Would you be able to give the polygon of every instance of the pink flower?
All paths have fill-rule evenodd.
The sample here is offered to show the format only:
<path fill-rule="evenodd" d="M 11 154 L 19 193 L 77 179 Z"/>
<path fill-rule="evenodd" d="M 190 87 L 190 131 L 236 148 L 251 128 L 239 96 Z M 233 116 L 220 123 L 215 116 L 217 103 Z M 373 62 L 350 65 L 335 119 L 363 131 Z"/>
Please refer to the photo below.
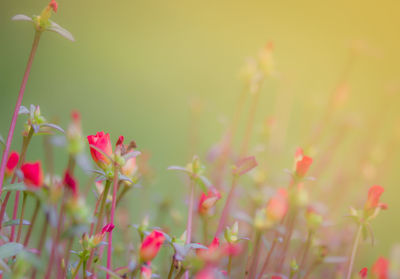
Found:
<path fill-rule="evenodd" d="M 101 233 L 104 234 L 107 232 L 111 232 L 114 228 L 115 226 L 113 224 L 109 223 L 110 224 L 106 224 L 102 229 Z"/>
<path fill-rule="evenodd" d="M 109 134 L 104 134 L 104 132 L 99 132 L 95 135 L 89 135 L 87 138 L 89 144 L 92 145 L 90 148 L 91 154 L 94 161 L 100 168 L 105 169 L 111 163 L 109 158 L 107 158 L 107 156 L 111 156 L 113 152 Z M 101 152 L 97 151 L 99 150 L 103 151 Z M 93 146 L 96 147 L 96 148 L 91 147 Z"/>
<path fill-rule="evenodd" d="M 31 163 L 26 163 L 21 166 L 21 170 L 24 176 L 24 181 L 27 186 L 30 187 L 38 188 L 42 186 L 43 180 L 43 175 L 41 167 L 41 163 L 38 161 L 39 162 Z"/>
<path fill-rule="evenodd" d="M 221 258 L 222 254 L 223 251 L 220 249 L 220 245 L 219 238 L 215 237 L 212 242 L 208 247 L 208 249 L 199 249 L 197 250 L 197 254 L 200 258 L 206 262 L 210 263 L 214 263 L 218 261 Z"/>
<path fill-rule="evenodd" d="M 142 262 L 148 262 L 153 260 L 157 255 L 165 239 L 165 237 L 162 232 L 155 230 L 153 230 L 151 234 L 146 237 L 143 241 L 139 252 Z"/>
<path fill-rule="evenodd" d="M 203 216 L 209 214 L 211 209 L 212 209 L 218 200 L 221 199 L 221 195 L 218 191 L 218 190 L 214 188 L 210 188 L 208 191 L 207 196 L 203 191 L 202 193 L 199 202 L 198 206 L 198 210 L 199 214 Z"/>
<path fill-rule="evenodd" d="M 78 194 L 78 186 L 75 178 L 71 175 L 69 171 L 67 170 L 65 173 L 64 177 L 63 182 L 66 187 L 71 190 L 74 196 L 77 196 Z"/>
<path fill-rule="evenodd" d="M 375 185 L 371 187 L 368 192 L 368 197 L 364 207 L 365 211 L 375 210 L 376 208 L 387 209 L 387 205 L 382 203 L 379 203 L 380 199 L 380 197 L 383 193 L 384 192 L 384 188 L 383 187 L 378 185 Z"/>
<path fill-rule="evenodd" d="M 6 166 L 6 172 L 5 170 L 6 176 L 11 176 L 13 173 L 18 163 L 19 159 L 19 154 L 17 152 L 13 151 L 9 156 Z"/>
<path fill-rule="evenodd" d="M 362 279 L 368 278 L 367 277 L 368 273 L 368 269 L 365 267 L 361 269 L 359 273 L 359 277 Z"/>
<path fill-rule="evenodd" d="M 54 12 L 57 12 L 58 7 L 58 3 L 54 0 L 51 0 L 48 6 L 52 9 L 53 9 Z"/>
<path fill-rule="evenodd" d="M 213 269 L 214 268 L 208 267 L 203 268 L 201 271 L 196 274 L 195 279 L 215 279 L 217 278 Z"/>
<path fill-rule="evenodd" d="M 141 268 L 141 277 L 139 278 L 144 279 L 150 279 L 152 276 L 152 272 L 151 268 L 147 265 L 142 265 Z"/>
<path fill-rule="evenodd" d="M 388 279 L 389 262 L 386 258 L 382 257 L 379 257 L 377 261 L 374 264 L 371 269 L 371 272 L 374 276 L 374 278 L 379 279 Z"/>
<path fill-rule="evenodd" d="M 303 154 L 303 150 L 300 148 L 298 148 L 295 154 L 295 164 L 296 164 L 295 168 L 295 172 L 297 176 L 297 177 L 301 178 L 305 176 L 307 173 L 313 161 L 311 157 L 306 156 Z"/>
<path fill-rule="evenodd" d="M 288 194 L 286 189 L 282 188 L 277 191 L 277 193 L 268 201 L 266 213 L 269 219 L 276 222 L 277 221 L 281 220 L 286 214 L 288 209 Z"/>

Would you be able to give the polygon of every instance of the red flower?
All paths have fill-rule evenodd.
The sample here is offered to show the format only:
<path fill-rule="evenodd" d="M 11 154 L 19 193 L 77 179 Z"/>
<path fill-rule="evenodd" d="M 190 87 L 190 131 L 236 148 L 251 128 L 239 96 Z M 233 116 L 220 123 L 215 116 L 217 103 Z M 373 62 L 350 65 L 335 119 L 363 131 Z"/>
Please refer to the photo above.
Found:
<path fill-rule="evenodd" d="M 277 193 L 268 201 L 266 213 L 267 211 L 267 216 L 270 220 L 274 221 L 278 221 L 282 219 L 286 214 L 288 209 L 288 194 L 286 189 L 282 188 L 277 191 Z"/>
<path fill-rule="evenodd" d="M 49 4 L 49 6 L 52 10 L 53 9 L 54 12 L 57 12 L 58 7 L 58 3 L 54 0 L 51 0 Z"/>
<path fill-rule="evenodd" d="M 19 159 L 19 154 L 17 152 L 13 151 L 9 156 L 6 166 L 6 172 L 5 170 L 6 176 L 11 176 L 15 169 L 18 163 Z"/>
<path fill-rule="evenodd" d="M 386 258 L 382 257 L 379 257 L 378 259 L 372 267 L 371 270 L 371 272 L 374 276 L 374 278 L 379 279 L 386 279 L 390 278 L 388 276 L 389 262 Z"/>
<path fill-rule="evenodd" d="M 306 156 L 303 154 L 303 150 L 300 148 L 298 148 L 295 154 L 295 161 L 296 165 L 295 170 L 296 175 L 301 178 L 305 176 L 307 173 L 313 161 L 311 157 Z"/>
<path fill-rule="evenodd" d="M 359 277 L 362 279 L 368 278 L 367 277 L 368 273 L 368 269 L 365 267 L 361 269 L 359 273 Z"/>
<path fill-rule="evenodd" d="M 198 206 L 198 210 L 199 214 L 203 216 L 209 214 L 210 210 L 216 203 L 220 198 L 221 200 L 221 195 L 218 191 L 218 190 L 214 188 L 210 188 L 208 191 L 207 196 L 203 191 L 202 193 L 199 202 Z"/>
<path fill-rule="evenodd" d="M 65 173 L 63 182 L 66 187 L 71 190 L 74 196 L 77 196 L 78 194 L 78 186 L 75 178 L 71 175 L 69 171 L 67 170 Z"/>
<path fill-rule="evenodd" d="M 208 247 L 208 249 L 199 249 L 197 250 L 197 254 L 200 258 L 206 262 L 210 263 L 219 262 L 217 261 L 221 258 L 222 254 L 223 251 L 220 249 L 220 245 L 219 238 L 215 237 L 212 242 Z"/>
<path fill-rule="evenodd" d="M 151 234 L 146 237 L 143 241 L 139 252 L 142 262 L 146 262 L 151 261 L 156 257 L 165 239 L 165 238 L 162 232 L 155 230 L 153 230 Z"/>
<path fill-rule="evenodd" d="M 104 132 L 99 132 L 95 135 L 90 135 L 87 137 L 89 144 L 97 148 L 90 147 L 91 154 L 94 161 L 100 168 L 104 169 L 111 163 L 109 157 L 108 159 L 106 155 L 111 156 L 113 151 L 112 152 L 112 147 L 109 134 L 104 134 Z M 103 151 L 101 152 L 97 151 L 99 150 Z"/>
<path fill-rule="evenodd" d="M 383 193 L 384 192 L 384 188 L 383 187 L 378 185 L 375 185 L 371 187 L 368 192 L 368 196 L 367 200 L 365 204 L 365 211 L 375 210 L 376 208 L 387 209 L 387 205 L 382 203 L 379 203 L 380 199 L 380 197 Z"/>
<path fill-rule="evenodd" d="M 29 187 L 33 187 L 38 188 L 42 186 L 43 180 L 43 175 L 41 167 L 41 163 L 38 161 L 39 162 L 31 163 L 26 163 L 21 166 L 21 170 L 24 176 L 24 180 L 25 184 Z"/>

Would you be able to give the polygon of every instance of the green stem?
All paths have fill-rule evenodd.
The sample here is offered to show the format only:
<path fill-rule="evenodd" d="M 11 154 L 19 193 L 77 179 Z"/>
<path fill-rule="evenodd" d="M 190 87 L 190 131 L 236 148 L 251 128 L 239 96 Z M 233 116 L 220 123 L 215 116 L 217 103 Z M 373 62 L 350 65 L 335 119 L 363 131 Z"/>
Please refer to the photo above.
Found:
<path fill-rule="evenodd" d="M 299 267 L 299 276 L 297 277 L 300 277 L 300 271 L 301 273 L 305 265 L 309 250 L 312 242 L 313 233 L 314 232 L 310 230 L 307 236 L 306 244 L 305 245 L 304 252 L 301 259 Z"/>
<path fill-rule="evenodd" d="M 181 269 L 178 274 L 174 277 L 174 279 L 178 279 L 181 278 L 186 271 L 184 268 L 181 268 Z"/>
<path fill-rule="evenodd" d="M 172 277 L 172 276 L 174 269 L 174 258 L 172 258 L 170 269 L 168 275 L 168 279 L 171 279 Z"/>
<path fill-rule="evenodd" d="M 362 229 L 362 225 L 360 224 L 357 230 L 357 231 L 353 245 L 349 264 L 347 274 L 346 279 L 351 279 L 351 276 L 355 259 L 359 243 L 361 237 Z"/>
<path fill-rule="evenodd" d="M 74 271 L 74 273 L 73 273 L 71 278 L 75 279 L 76 278 L 80 268 L 83 263 L 83 258 L 81 258 L 77 266 Z"/>
<path fill-rule="evenodd" d="M 257 270 L 259 254 L 259 249 L 261 237 L 261 233 L 258 229 L 255 234 L 255 239 L 253 251 L 251 258 L 252 259 L 252 263 L 249 270 L 249 274 L 247 278 L 251 279 L 255 278 Z"/>
<path fill-rule="evenodd" d="M 24 243 L 24 247 L 26 247 L 28 245 L 33 228 L 36 221 L 37 216 L 40 206 L 40 200 L 38 199 L 37 198 L 34 210 L 31 221 L 29 226 L 28 231 L 25 237 Z"/>
<path fill-rule="evenodd" d="M 232 257 L 230 254 L 228 260 L 227 273 L 228 277 L 230 277 L 231 271 L 232 261 Z"/>
<path fill-rule="evenodd" d="M 19 222 L 17 237 L 16 242 L 19 242 L 21 237 L 23 222 L 24 213 L 26 204 L 27 195 L 24 191 L 23 194 L 23 198 L 21 212 Z"/>
<path fill-rule="evenodd" d="M 86 265 L 87 261 L 85 259 L 83 262 L 83 266 L 82 271 L 83 279 L 86 279 Z"/>

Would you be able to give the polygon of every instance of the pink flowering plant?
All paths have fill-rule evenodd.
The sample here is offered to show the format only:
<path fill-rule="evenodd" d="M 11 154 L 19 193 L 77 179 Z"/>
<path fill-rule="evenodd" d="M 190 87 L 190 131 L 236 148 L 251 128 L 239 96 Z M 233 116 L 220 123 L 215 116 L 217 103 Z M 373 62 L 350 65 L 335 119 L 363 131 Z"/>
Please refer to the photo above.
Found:
<path fill-rule="evenodd" d="M 248 60 L 241 73 L 245 90 L 239 98 L 238 106 L 222 140 L 205 157 L 193 154 L 193 159 L 185 165 L 167 167 L 182 178 L 182 192 L 188 194 L 186 199 L 176 194 L 174 202 L 187 206 L 184 213 L 173 211 L 167 202 L 154 206 L 160 216 L 171 219 L 176 226 L 168 225 L 148 211 L 142 220 L 131 219 L 129 203 L 132 195 L 144 195 L 143 189 L 151 186 L 152 170 L 149 165 L 147 152 L 140 152 L 140 144 L 102 131 L 85 136 L 80 112 L 72 111 L 70 124 L 65 129 L 45 119 L 38 105 L 23 106 L 22 102 L 31 68 L 40 39 L 46 31 L 53 31 L 72 41 L 74 36 L 51 19 L 59 9 L 57 1 L 52 0 L 38 16 L 15 15 L 12 20 L 27 21 L 33 25 L 35 34 L 34 40 L 7 137 L 4 141 L 0 172 L 0 278 L 84 278 L 169 278 L 217 279 L 222 278 L 272 279 L 353 278 L 388 279 L 400 278 L 399 270 L 392 269 L 389 257 L 379 256 L 370 268 L 357 250 L 368 241 L 374 246 L 373 222 L 388 205 L 380 201 L 385 189 L 377 184 L 362 192 L 360 200 L 354 200 L 355 207 L 349 206 L 349 215 L 338 216 L 323 197 L 317 195 L 315 181 L 321 173 L 321 155 L 312 148 L 320 130 L 310 134 L 312 144 L 292 151 L 288 165 L 293 164 L 292 170 L 287 170 L 286 184 L 279 184 L 270 179 L 267 165 L 274 161 L 276 155 L 264 156 L 251 147 L 255 112 L 264 83 L 270 82 L 278 75 L 275 66 L 272 43 L 268 43 L 256 57 Z M 32 137 L 42 137 L 45 143 L 45 160 L 26 161 Z M 58 173 L 54 168 L 51 152 L 54 147 L 63 147 L 67 153 L 64 169 Z M 238 121 L 246 116 L 242 107 L 245 99 L 251 99 L 244 134 L 238 134 Z M 22 145 L 20 151 L 11 151 L 15 130 L 22 133 Z M 18 116 L 26 121 L 23 127 L 16 126 Z M 236 150 L 233 140 L 241 137 L 241 146 Z M 82 169 L 88 177 L 78 174 L 76 169 Z M 344 194 L 344 188 L 337 188 Z"/>

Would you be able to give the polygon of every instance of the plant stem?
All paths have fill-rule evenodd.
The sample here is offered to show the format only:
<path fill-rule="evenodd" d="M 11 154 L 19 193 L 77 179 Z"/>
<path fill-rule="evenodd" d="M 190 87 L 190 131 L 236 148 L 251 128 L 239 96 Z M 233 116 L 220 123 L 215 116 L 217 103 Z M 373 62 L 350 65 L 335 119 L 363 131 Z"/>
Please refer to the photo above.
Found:
<path fill-rule="evenodd" d="M 20 159 L 18 163 L 17 168 L 21 167 L 25 160 L 27 150 L 32 137 L 34 133 L 34 131 L 32 127 L 30 127 L 28 134 L 28 135 L 23 137 L 23 142 L 21 150 L 21 154 Z M 16 194 L 14 203 L 14 207 L 13 211 L 12 220 L 14 220 L 17 218 L 18 208 L 19 203 L 20 191 L 17 191 Z M 13 241 L 15 232 L 15 228 L 14 225 L 11 229 L 11 232 L 10 241 Z M 16 179 L 16 175 L 15 172 L 11 183 L 14 183 Z"/>
<path fill-rule="evenodd" d="M 353 267 L 359 243 L 361 236 L 362 229 L 362 225 L 359 225 L 355 238 L 351 254 L 348 270 L 347 274 L 346 279 L 350 279 L 351 277 Z"/>
<path fill-rule="evenodd" d="M 230 254 L 228 260 L 227 273 L 228 277 L 230 277 L 232 264 L 232 257 Z"/>
<path fill-rule="evenodd" d="M 187 230 L 186 240 L 186 244 L 192 243 L 191 242 L 192 231 L 193 211 L 194 204 L 195 186 L 195 180 L 193 179 L 191 179 L 190 184 L 190 192 L 189 203 L 188 214 L 187 225 L 186 232 Z M 185 274 L 185 279 L 188 279 L 189 277 L 189 272 L 188 270 Z"/>
<path fill-rule="evenodd" d="M 45 216 L 44 221 L 44 223 L 42 227 L 43 229 L 40 235 L 40 238 L 38 246 L 38 257 L 40 257 L 42 253 L 43 248 L 45 243 L 47 232 L 49 226 L 49 222 L 48 217 L 49 219 L 48 212 Z M 36 278 L 37 269 L 35 267 L 31 278 L 34 279 Z"/>
<path fill-rule="evenodd" d="M 34 210 L 32 217 L 27 233 L 25 237 L 24 244 L 23 244 L 25 248 L 28 245 L 29 241 L 33 228 L 34 224 L 35 224 L 36 220 L 40 205 L 40 200 L 38 199 L 37 198 Z"/>
<path fill-rule="evenodd" d="M 41 32 L 40 31 L 36 31 L 30 54 L 25 71 L 18 95 L 16 106 L 15 106 L 7 138 L 5 148 L 3 152 L 0 169 L 0 192 L 1 194 L 6 167 L 6 166 L 13 136 L 18 115 L 24 94 L 26 86 L 31 68 L 36 52 L 37 48 L 39 44 Z"/>
<path fill-rule="evenodd" d="M 22 233 L 23 219 L 26 203 L 27 195 L 24 191 L 23 194 L 23 198 L 21 211 L 19 223 L 17 237 L 16 242 L 20 242 L 21 234 Z"/>
<path fill-rule="evenodd" d="M 186 275 L 185 270 L 183 267 L 179 272 L 174 278 L 174 279 L 178 279 L 181 278 L 184 273 L 185 273 Z"/>
<path fill-rule="evenodd" d="M 74 271 L 74 273 L 73 273 L 71 278 L 74 279 L 76 278 L 80 268 L 83 262 L 83 258 L 81 258 L 77 266 Z"/>
<path fill-rule="evenodd" d="M 306 242 L 304 250 L 300 263 L 299 268 L 298 267 L 299 273 L 298 271 L 299 276 L 297 277 L 300 277 L 300 273 L 301 273 L 305 265 L 309 250 L 312 242 L 313 233 L 314 232 L 310 230 L 308 233 Z"/>
<path fill-rule="evenodd" d="M 284 262 L 291 240 L 297 215 L 297 210 L 298 209 L 294 208 L 288 213 L 290 214 L 288 217 L 287 232 L 283 245 L 283 249 L 278 262 L 277 267 L 277 273 L 280 273 L 282 270 Z"/>
<path fill-rule="evenodd" d="M 92 233 L 95 234 L 100 231 L 101 226 L 103 223 L 103 217 L 108 194 L 110 188 L 111 182 L 110 180 L 107 180 L 105 186 L 105 187 L 99 199 L 101 198 L 100 208 L 98 214 L 97 220 L 97 224 L 94 232 Z M 95 250 L 96 249 L 92 249 L 90 254 L 87 266 L 87 269 L 91 270 L 90 269 L 90 268 L 93 258 Z"/>
<path fill-rule="evenodd" d="M 57 246 L 58 248 L 58 242 L 61 234 L 61 230 L 63 218 L 64 217 L 65 205 L 64 201 L 63 200 L 60 210 L 59 217 L 57 223 L 56 233 L 52 243 L 52 245 L 49 260 L 49 261 L 45 277 L 45 279 L 49 279 L 51 277 L 51 273 L 54 260 L 56 256 Z"/>
<path fill-rule="evenodd" d="M 232 182 L 231 188 L 225 203 L 219 222 L 216 233 L 215 232 L 215 237 L 218 237 L 224 228 L 225 227 L 228 216 L 233 198 L 234 196 L 235 189 L 237 184 L 237 176 L 234 176 Z"/>
<path fill-rule="evenodd" d="M 208 243 L 208 216 L 203 216 L 202 220 L 203 222 L 203 241 L 204 243 Z"/>
<path fill-rule="evenodd" d="M 34 131 L 31 126 L 28 135 L 23 137 L 23 141 L 21 149 L 21 153 L 16 169 L 19 169 L 22 165 L 24 163 L 28 146 L 33 135 Z M 1 230 L 3 220 L 4 218 L 5 212 L 9 198 L 10 198 L 11 193 L 9 190 L 6 195 L 4 202 L 2 204 L 0 212 L 0 228 Z M 19 199 L 20 192 L 18 191 L 17 190 L 15 199 L 13 215 L 12 220 L 16 219 L 18 207 Z M 11 230 L 11 234 L 10 241 L 12 241 L 14 235 L 15 229 L 14 225 Z M 14 174 L 12 178 L 11 183 L 12 185 L 15 181 L 17 177 L 15 173 Z"/>
<path fill-rule="evenodd" d="M 172 256 L 172 259 L 170 269 L 168 275 L 168 279 L 171 279 L 172 277 L 172 276 L 174 269 L 174 259 Z"/>
<path fill-rule="evenodd" d="M 83 263 L 82 271 L 83 279 L 86 279 L 86 260 L 84 260 Z M 109 277 L 109 273 L 106 274 L 107 278 L 109 278 L 108 275 Z"/>
<path fill-rule="evenodd" d="M 253 251 L 251 258 L 252 258 L 252 263 L 249 270 L 249 274 L 247 278 L 248 278 L 252 279 L 256 277 L 257 271 L 258 262 L 259 254 L 259 249 L 261 237 L 261 233 L 258 229 L 255 233 L 255 239 Z"/>
<path fill-rule="evenodd" d="M 272 245 L 269 251 L 268 252 L 267 256 L 262 267 L 261 271 L 259 275 L 259 278 L 261 278 L 263 274 L 266 270 L 270 261 L 270 259 L 273 253 L 276 246 L 277 241 L 276 240 L 276 236 L 273 241 Z"/>
<path fill-rule="evenodd" d="M 119 168 L 116 163 L 115 165 L 114 163 L 114 169 L 113 190 L 113 194 L 111 210 L 110 217 L 110 223 L 114 225 L 114 218 L 116 205 L 117 197 L 118 180 L 119 172 Z M 111 270 L 112 249 L 112 238 L 113 230 L 111 230 L 108 234 L 107 258 L 107 269 Z M 106 279 L 110 279 L 110 274 L 108 273 L 107 272 Z"/>

